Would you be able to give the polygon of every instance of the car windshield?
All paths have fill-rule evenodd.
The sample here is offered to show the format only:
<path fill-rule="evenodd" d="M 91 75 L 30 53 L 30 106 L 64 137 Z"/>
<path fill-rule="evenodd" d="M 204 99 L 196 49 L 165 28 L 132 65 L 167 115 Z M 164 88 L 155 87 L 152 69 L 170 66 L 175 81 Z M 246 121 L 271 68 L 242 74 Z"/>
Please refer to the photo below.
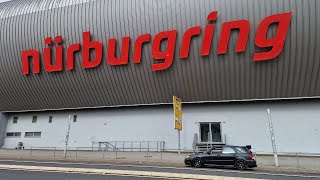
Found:
<path fill-rule="evenodd" d="M 238 153 L 250 153 L 250 151 L 245 147 L 235 147 L 235 149 L 236 149 Z"/>

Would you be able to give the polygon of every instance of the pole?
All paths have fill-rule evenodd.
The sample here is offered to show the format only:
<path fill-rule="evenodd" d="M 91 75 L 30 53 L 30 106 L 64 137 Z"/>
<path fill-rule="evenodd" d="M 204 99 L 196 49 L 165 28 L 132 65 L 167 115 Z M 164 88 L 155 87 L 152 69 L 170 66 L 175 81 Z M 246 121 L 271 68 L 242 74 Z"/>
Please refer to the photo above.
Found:
<path fill-rule="evenodd" d="M 67 132 L 66 135 L 65 144 L 64 153 L 64 157 L 68 156 L 67 155 L 68 141 L 69 141 L 70 127 L 71 115 L 69 115 L 68 126 Z"/>
<path fill-rule="evenodd" d="M 180 144 L 181 140 L 181 137 L 180 130 L 178 130 L 178 154 L 180 154 L 181 150 L 181 142 Z"/>
<path fill-rule="evenodd" d="M 299 168 L 300 166 L 298 154 L 297 152 L 296 154 L 297 164 Z"/>
<path fill-rule="evenodd" d="M 181 132 L 180 132 L 182 129 L 182 103 L 181 99 L 175 96 L 173 96 L 173 100 L 174 116 L 174 127 L 177 131 L 178 139 L 178 154 L 182 153 L 181 152 Z"/>
<path fill-rule="evenodd" d="M 273 149 L 274 158 L 275 162 L 275 166 L 278 167 L 279 165 L 277 153 L 275 138 L 274 134 L 273 125 L 271 117 L 271 113 L 270 109 L 267 109 L 267 113 L 268 117 L 269 127 L 271 138 L 272 145 Z"/>

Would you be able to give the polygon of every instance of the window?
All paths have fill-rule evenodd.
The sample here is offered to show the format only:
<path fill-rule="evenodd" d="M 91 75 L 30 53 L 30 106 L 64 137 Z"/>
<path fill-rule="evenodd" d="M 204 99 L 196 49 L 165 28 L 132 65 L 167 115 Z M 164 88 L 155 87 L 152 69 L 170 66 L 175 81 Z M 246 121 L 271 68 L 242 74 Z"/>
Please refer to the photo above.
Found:
<path fill-rule="evenodd" d="M 29 137 L 33 136 L 34 133 L 32 132 L 26 132 L 25 135 L 25 137 Z"/>
<path fill-rule="evenodd" d="M 222 148 L 213 148 L 211 151 L 211 153 L 221 153 L 222 152 Z"/>
<path fill-rule="evenodd" d="M 201 122 L 200 127 L 200 132 L 201 138 L 201 142 L 207 142 L 211 141 L 208 139 L 210 139 L 209 135 L 210 133 L 209 124 L 205 123 L 204 125 L 204 123 L 202 124 Z"/>
<path fill-rule="evenodd" d="M 41 137 L 41 132 L 26 132 L 25 135 L 25 137 Z"/>
<path fill-rule="evenodd" d="M 32 121 L 32 123 L 37 123 L 37 116 L 33 116 Z"/>
<path fill-rule="evenodd" d="M 49 123 L 52 123 L 53 116 L 49 116 Z"/>
<path fill-rule="evenodd" d="M 14 117 L 13 119 L 13 123 L 16 124 L 18 121 L 18 117 Z"/>
<path fill-rule="evenodd" d="M 34 137 L 41 137 L 41 132 L 34 132 Z"/>
<path fill-rule="evenodd" d="M 21 137 L 21 132 L 8 132 L 7 134 L 6 132 L 6 137 Z"/>
<path fill-rule="evenodd" d="M 229 147 L 223 147 L 222 153 L 225 154 L 230 154 L 235 153 L 235 150 L 233 148 Z"/>
<path fill-rule="evenodd" d="M 73 118 L 73 122 L 77 122 L 77 115 L 74 115 Z"/>
<path fill-rule="evenodd" d="M 201 142 L 221 142 L 221 131 L 220 122 L 215 122 L 213 123 L 200 123 L 200 136 Z"/>
<path fill-rule="evenodd" d="M 237 152 L 240 153 L 249 153 L 249 150 L 247 148 L 243 147 L 236 147 Z"/>

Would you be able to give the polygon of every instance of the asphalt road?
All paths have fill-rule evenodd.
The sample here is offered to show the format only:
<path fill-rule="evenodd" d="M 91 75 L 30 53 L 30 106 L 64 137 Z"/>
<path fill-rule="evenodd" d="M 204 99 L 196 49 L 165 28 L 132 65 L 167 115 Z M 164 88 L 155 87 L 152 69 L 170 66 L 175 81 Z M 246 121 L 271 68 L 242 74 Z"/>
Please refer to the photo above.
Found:
<path fill-rule="evenodd" d="M 146 180 L 152 180 L 156 178 L 135 177 L 122 176 L 102 175 L 82 174 L 66 173 L 46 172 L 25 171 L 9 170 L 0 170 L 0 179 L 3 180 L 141 180 L 139 179 Z M 158 177 L 157 180 L 159 179 Z"/>
<path fill-rule="evenodd" d="M 316 180 L 320 180 L 320 176 L 316 175 L 308 174 L 300 175 L 286 174 L 259 172 L 253 170 L 241 171 L 230 169 L 223 168 L 211 167 L 202 168 L 198 169 L 190 167 L 179 168 L 171 167 L 157 167 L 149 166 L 127 165 L 96 164 L 85 163 L 63 162 L 45 162 L 23 161 L 14 161 L 0 160 L 0 164 L 14 165 L 37 166 L 62 167 L 86 168 L 99 169 L 109 169 L 126 170 L 143 171 L 166 172 L 177 173 L 196 174 L 209 175 L 220 176 L 237 177 L 241 177 L 263 179 L 295 180 L 308 179 Z M 151 178 L 133 177 L 129 177 L 106 175 L 97 175 L 79 174 L 44 172 L 35 172 L 4 170 L 0 170 L 0 180 L 13 180 L 18 179 L 29 180 L 38 180 L 42 179 L 49 180 L 54 179 L 65 180 L 63 179 L 69 180 L 78 179 L 76 180 L 89 179 L 97 180 L 102 179 L 153 179 Z"/>

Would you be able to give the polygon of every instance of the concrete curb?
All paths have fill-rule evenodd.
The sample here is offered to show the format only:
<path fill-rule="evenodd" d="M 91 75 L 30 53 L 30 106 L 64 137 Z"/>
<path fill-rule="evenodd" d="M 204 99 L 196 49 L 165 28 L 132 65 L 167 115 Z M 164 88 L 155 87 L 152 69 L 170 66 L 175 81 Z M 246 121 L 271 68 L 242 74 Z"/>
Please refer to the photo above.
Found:
<path fill-rule="evenodd" d="M 238 179 L 247 180 L 254 180 L 256 179 L 248 178 L 235 177 L 217 176 L 206 175 L 190 174 L 177 173 L 163 172 L 141 171 L 122 170 L 104 169 L 79 168 L 56 167 L 36 166 L 31 166 L 11 165 L 0 165 L 0 169 L 22 170 L 37 171 L 43 171 L 60 172 L 67 173 L 65 172 L 82 173 L 88 173 L 99 174 L 104 175 L 102 174 L 119 175 L 138 176 L 153 177 L 172 178 L 189 179 L 210 180 L 234 180 Z"/>

